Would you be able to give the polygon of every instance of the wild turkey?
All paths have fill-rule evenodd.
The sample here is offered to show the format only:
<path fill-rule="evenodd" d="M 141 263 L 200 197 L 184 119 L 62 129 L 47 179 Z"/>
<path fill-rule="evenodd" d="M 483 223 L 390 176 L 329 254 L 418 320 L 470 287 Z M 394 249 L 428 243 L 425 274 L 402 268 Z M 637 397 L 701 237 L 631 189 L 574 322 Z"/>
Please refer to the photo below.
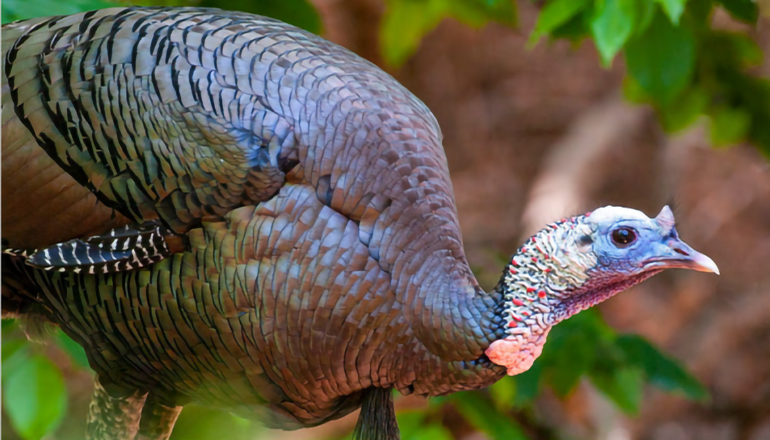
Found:
<path fill-rule="evenodd" d="M 718 272 L 714 263 L 679 240 L 671 211 L 666 206 L 655 219 L 628 208 L 608 207 L 547 226 L 518 250 L 492 293 L 480 289 L 466 262 L 439 126 L 427 107 L 382 70 L 337 45 L 278 21 L 249 14 L 197 8 L 117 8 L 66 16 L 33 19 L 3 26 L 2 132 L 3 314 L 52 321 L 83 346 L 98 377 L 88 423 L 89 439 L 167 438 L 183 405 L 190 402 L 216 407 L 284 429 L 314 426 L 363 408 L 355 434 L 360 439 L 398 439 L 390 391 L 431 396 L 484 387 L 509 374 L 525 371 L 540 353 L 551 325 L 669 267 Z"/>

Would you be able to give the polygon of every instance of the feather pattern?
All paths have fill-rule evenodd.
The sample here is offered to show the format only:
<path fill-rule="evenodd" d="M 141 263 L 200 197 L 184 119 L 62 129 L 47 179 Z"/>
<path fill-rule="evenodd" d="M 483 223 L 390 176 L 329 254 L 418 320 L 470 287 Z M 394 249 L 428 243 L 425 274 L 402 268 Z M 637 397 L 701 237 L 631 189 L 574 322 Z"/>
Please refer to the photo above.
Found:
<path fill-rule="evenodd" d="M 396 389 L 405 394 L 436 395 L 490 385 L 506 372 L 483 355 L 490 342 L 503 334 L 498 308 L 501 294 L 481 292 L 465 259 L 439 126 L 426 106 L 379 68 L 338 46 L 279 21 L 243 13 L 194 8 L 119 8 L 18 22 L 3 26 L 3 207 L 13 203 L 14 211 L 3 210 L 3 235 L 12 249 L 42 249 L 8 270 L 10 304 L 23 311 L 30 303 L 84 347 L 103 387 L 127 395 L 150 392 L 154 403 L 172 409 L 191 401 L 222 408 L 284 429 L 316 425 L 354 411 L 374 389 Z M 98 245 L 111 243 L 110 230 L 130 233 L 109 256 Z M 187 245 L 168 252 L 158 240 L 172 234 L 182 235 Z M 154 251 L 166 258 L 155 263 Z"/>

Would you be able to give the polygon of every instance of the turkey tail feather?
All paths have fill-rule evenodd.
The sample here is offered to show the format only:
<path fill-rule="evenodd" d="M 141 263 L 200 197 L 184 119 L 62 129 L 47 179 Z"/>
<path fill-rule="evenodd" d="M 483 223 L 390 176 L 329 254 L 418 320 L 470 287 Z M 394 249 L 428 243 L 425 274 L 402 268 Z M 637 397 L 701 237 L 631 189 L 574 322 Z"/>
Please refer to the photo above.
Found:
<path fill-rule="evenodd" d="M 393 398 L 393 393 L 391 388 L 369 388 L 365 393 L 362 404 L 361 410 L 353 435 L 353 440 L 400 440 L 400 433 L 396 419 Z"/>

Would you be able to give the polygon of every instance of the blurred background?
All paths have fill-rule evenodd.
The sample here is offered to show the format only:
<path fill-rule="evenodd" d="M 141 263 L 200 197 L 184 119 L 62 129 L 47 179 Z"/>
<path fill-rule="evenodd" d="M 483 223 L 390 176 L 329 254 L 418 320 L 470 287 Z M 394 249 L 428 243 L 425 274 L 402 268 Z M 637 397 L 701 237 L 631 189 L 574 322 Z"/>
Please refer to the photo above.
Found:
<path fill-rule="evenodd" d="M 554 328 L 542 357 L 528 373 L 501 381 L 489 389 L 428 400 L 398 396 L 396 403 L 403 440 L 628 439 L 673 440 L 770 440 L 770 85 L 770 64 L 764 55 L 770 48 L 770 1 L 753 0 L 232 0 L 166 1 L 146 0 L 138 4 L 201 5 L 253 12 L 280 18 L 337 42 L 386 69 L 432 109 L 441 124 L 467 252 L 481 284 L 489 290 L 497 281 L 502 263 L 524 239 L 547 222 L 608 204 L 636 207 L 653 216 L 667 203 L 673 206 L 682 239 L 716 260 L 722 276 L 670 270 Z M 81 348 L 59 333 L 44 345 L 28 343 L 14 321 L 4 321 L 2 350 L 3 408 L 2 439 L 82 439 L 93 380 Z M 253 422 L 189 405 L 182 413 L 171 439 L 342 439 L 350 435 L 358 413 L 314 429 L 292 432 L 270 431 Z M 33 16 L 69 13 L 116 5 L 99 0 L 3 0 L 2 23 Z"/>

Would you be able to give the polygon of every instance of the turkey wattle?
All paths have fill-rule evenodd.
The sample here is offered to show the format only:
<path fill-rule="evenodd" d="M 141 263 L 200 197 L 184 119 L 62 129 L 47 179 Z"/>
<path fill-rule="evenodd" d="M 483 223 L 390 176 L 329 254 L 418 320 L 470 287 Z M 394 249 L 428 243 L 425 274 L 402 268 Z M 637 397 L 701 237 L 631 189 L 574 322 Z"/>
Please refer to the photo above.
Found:
<path fill-rule="evenodd" d="M 88 422 L 88 439 L 168 438 L 182 406 L 189 402 L 220 408 L 285 429 L 315 426 L 364 406 L 355 432 L 358 439 L 398 438 L 390 390 L 430 396 L 483 387 L 531 367 L 552 325 L 666 268 L 678 267 L 717 272 L 714 263 L 679 240 L 669 208 L 652 219 L 632 209 L 608 207 L 548 226 L 519 249 L 493 292 L 481 291 L 466 262 L 439 126 L 428 109 L 390 76 L 345 49 L 279 21 L 248 14 L 196 8 L 118 8 L 60 17 L 38 18 L 2 27 L 2 133 L 3 311 L 6 316 L 41 318 L 56 324 L 83 346 L 98 377 Z"/>

